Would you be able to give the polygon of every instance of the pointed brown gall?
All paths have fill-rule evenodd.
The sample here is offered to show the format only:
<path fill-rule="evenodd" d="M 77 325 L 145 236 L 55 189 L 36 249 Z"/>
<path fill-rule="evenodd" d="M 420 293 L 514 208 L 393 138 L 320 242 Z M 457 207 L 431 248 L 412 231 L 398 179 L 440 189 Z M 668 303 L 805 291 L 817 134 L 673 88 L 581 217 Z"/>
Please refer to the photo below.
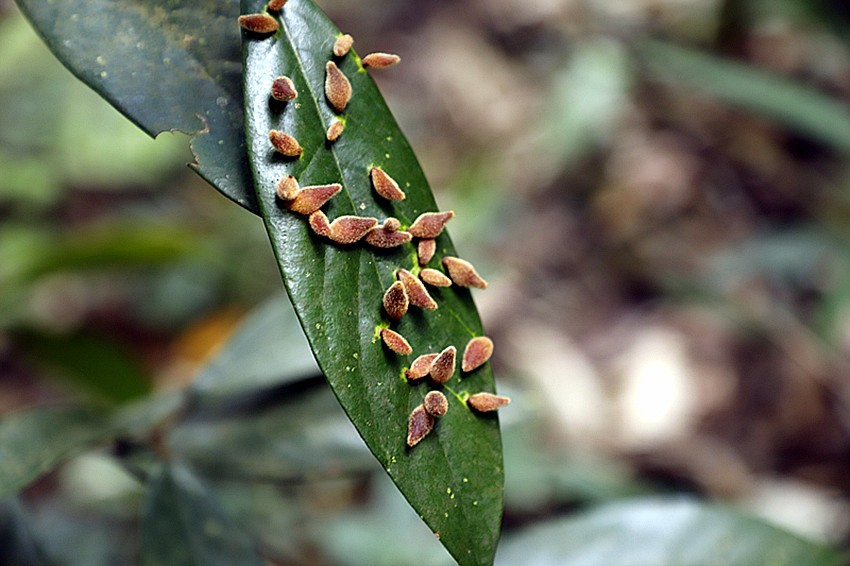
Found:
<path fill-rule="evenodd" d="M 383 305 L 384 309 L 391 318 L 395 320 L 399 320 L 407 312 L 409 303 L 408 297 L 405 291 L 404 286 L 400 281 L 396 281 L 388 288 L 383 297 Z"/>
<path fill-rule="evenodd" d="M 461 369 L 464 372 L 469 372 L 479 367 L 489 360 L 493 352 L 493 343 L 491 339 L 485 336 L 481 336 L 473 338 L 469 341 L 464 350 L 462 358 Z"/>
<path fill-rule="evenodd" d="M 449 287 L 452 283 L 451 279 L 441 272 L 434 269 L 426 268 L 419 271 L 419 278 L 424 282 L 430 285 L 438 287 Z"/>
<path fill-rule="evenodd" d="M 381 338 L 388 347 L 395 352 L 404 355 L 412 354 L 412 348 L 405 338 L 400 334 L 387 328 L 381 329 Z"/>
<path fill-rule="evenodd" d="M 383 224 L 383 228 L 387 231 L 392 232 L 396 231 L 400 228 L 401 222 L 396 218 L 392 217 L 388 217 Z"/>
<path fill-rule="evenodd" d="M 399 230 L 395 231 L 388 231 L 382 226 L 377 226 L 366 234 L 365 238 L 365 242 L 375 247 L 382 248 L 391 248 L 401 245 L 410 241 L 412 237 L 408 232 Z"/>
<path fill-rule="evenodd" d="M 373 185 L 377 193 L 383 197 L 390 200 L 404 200 L 406 196 L 404 192 L 399 187 L 398 183 L 379 167 L 373 167 L 370 172 Z"/>
<path fill-rule="evenodd" d="M 409 421 L 407 441 L 408 446 L 412 447 L 419 443 L 425 436 L 430 433 L 434 425 L 434 419 L 425 409 L 423 405 L 418 405 L 411 413 L 409 417 Z"/>
<path fill-rule="evenodd" d="M 430 370 L 431 378 L 437 383 L 443 384 L 451 378 L 455 371 L 456 359 L 456 348 L 453 346 L 449 346 L 440 353 L 433 361 Z"/>
<path fill-rule="evenodd" d="M 418 244 L 417 251 L 418 255 L 418 259 L 420 266 L 427 265 L 433 257 L 436 250 L 436 241 L 433 239 L 421 239 Z"/>
<path fill-rule="evenodd" d="M 333 54 L 337 57 L 342 57 L 346 55 L 352 46 L 354 42 L 353 36 L 346 34 L 339 37 L 335 42 L 333 48 Z"/>
<path fill-rule="evenodd" d="M 285 76 L 281 76 L 274 79 L 270 91 L 272 97 L 276 100 L 285 102 L 297 98 L 298 94 L 291 79 Z"/>
<path fill-rule="evenodd" d="M 282 9 L 285 4 L 286 4 L 287 0 L 270 0 L 268 3 L 268 10 L 274 11 L 278 11 Z"/>
<path fill-rule="evenodd" d="M 287 133 L 274 130 L 269 131 L 269 139 L 275 149 L 282 154 L 289 157 L 297 157 L 301 155 L 302 149 L 299 143 L 294 137 Z"/>
<path fill-rule="evenodd" d="M 352 90 L 350 82 L 334 62 L 331 61 L 326 64 L 326 70 L 325 93 L 328 100 L 337 112 L 340 113 L 344 110 L 351 98 L 352 94 Z"/>
<path fill-rule="evenodd" d="M 510 403 L 510 398 L 489 393 L 484 392 L 482 393 L 474 394 L 467 399 L 467 405 L 480 412 L 486 412 L 493 411 Z"/>
<path fill-rule="evenodd" d="M 449 275 L 455 284 L 466 287 L 471 286 L 483 289 L 487 289 L 487 282 L 479 276 L 470 262 L 456 257 L 448 256 L 443 258 L 442 263 L 449 270 Z"/>
<path fill-rule="evenodd" d="M 398 63 L 401 59 L 398 55 L 379 52 L 366 55 L 362 60 L 364 67 L 369 67 L 377 69 L 385 68 Z"/>
<path fill-rule="evenodd" d="M 251 32 L 263 34 L 267 34 L 275 32 L 279 29 L 279 25 L 276 19 L 265 13 L 256 13 L 239 16 L 238 21 L 243 28 Z"/>
<path fill-rule="evenodd" d="M 398 280 L 403 283 L 409 299 L 410 304 L 428 310 L 435 310 L 438 306 L 436 302 L 430 295 L 422 282 L 406 269 L 398 269 L 396 273 Z"/>
<path fill-rule="evenodd" d="M 448 407 L 448 402 L 444 394 L 439 391 L 431 391 L 424 396 L 423 407 L 427 413 L 434 417 L 440 417 L 446 414 Z"/>
<path fill-rule="evenodd" d="M 326 237 L 331 237 L 331 226 L 327 216 L 321 210 L 317 210 L 309 215 L 308 220 L 310 226 L 316 234 Z"/>
<path fill-rule="evenodd" d="M 409 369 L 405 371 L 405 375 L 408 380 L 416 380 L 424 377 L 429 374 L 433 362 L 440 354 L 433 353 L 431 354 L 425 354 L 420 356 L 413 361 Z"/>
<path fill-rule="evenodd" d="M 413 223 L 408 230 L 414 237 L 428 239 L 436 238 L 442 231 L 446 223 L 454 217 L 455 213 L 451 211 L 443 212 L 430 212 L 421 214 Z"/>
<path fill-rule="evenodd" d="M 370 230 L 378 224 L 378 220 L 375 218 L 354 216 L 342 216 L 335 219 L 330 225 L 331 234 L 330 238 L 336 242 L 342 244 L 350 244 L 358 241 L 364 237 Z"/>
<path fill-rule="evenodd" d="M 283 200 L 288 201 L 294 199 L 300 189 L 297 179 L 294 176 L 290 175 L 280 179 L 276 185 L 275 189 L 277 197 Z"/>
<path fill-rule="evenodd" d="M 299 190 L 294 199 L 285 204 L 286 208 L 297 213 L 308 215 L 318 210 L 331 198 L 341 190 L 341 184 L 330 184 L 328 185 L 321 185 L 304 187 Z"/>
<path fill-rule="evenodd" d="M 326 133 L 326 139 L 331 142 L 336 141 L 344 130 L 344 123 L 336 119 L 329 127 Z"/>

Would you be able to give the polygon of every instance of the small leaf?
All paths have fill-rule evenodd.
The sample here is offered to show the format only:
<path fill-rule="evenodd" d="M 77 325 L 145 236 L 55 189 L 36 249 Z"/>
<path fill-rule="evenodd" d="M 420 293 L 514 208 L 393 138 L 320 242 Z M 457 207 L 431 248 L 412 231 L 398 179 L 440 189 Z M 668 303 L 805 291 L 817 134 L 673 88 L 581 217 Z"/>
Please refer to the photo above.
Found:
<path fill-rule="evenodd" d="M 36 363 L 47 366 L 51 372 L 96 396 L 97 400 L 118 403 L 141 397 L 151 391 L 151 383 L 139 360 L 134 357 L 127 347 L 109 337 L 90 333 L 77 333 L 64 336 L 55 336 L 37 332 L 19 332 L 15 333 L 17 338 Z"/>
<path fill-rule="evenodd" d="M 212 402 L 250 391 L 283 385 L 294 380 L 316 375 L 320 373 L 288 298 L 278 296 L 264 302 L 251 313 L 210 363 L 202 369 L 201 373 L 194 381 L 189 391 L 197 401 Z"/>
<path fill-rule="evenodd" d="M 217 403 L 194 406 L 168 436 L 168 450 L 208 477 L 233 477 L 256 481 L 295 481 L 305 478 L 316 480 L 325 476 L 338 477 L 341 472 L 352 474 L 375 470 L 375 462 L 342 411 L 323 379 L 315 378 L 282 381 L 273 388 L 243 391 L 227 400 L 216 398 Z"/>
<path fill-rule="evenodd" d="M 301 186 L 340 183 L 343 189 L 322 208 L 331 220 L 346 214 L 384 219 L 395 216 L 407 227 L 422 213 L 439 211 L 418 162 L 375 85 L 353 50 L 336 62 L 352 86 L 352 97 L 340 115 L 325 97 L 326 66 L 340 32 L 310 0 L 289 0 L 278 16 L 281 29 L 269 38 L 243 33 L 246 138 L 261 211 L 289 293 L 321 369 L 356 428 L 397 486 L 460 564 L 491 564 L 497 542 L 503 499 L 502 455 L 497 417 L 474 415 L 462 401 L 464 393 L 496 390 L 489 364 L 460 379 L 459 372 L 444 386 L 450 406 L 428 437 L 411 449 L 406 445 L 408 416 L 434 385 L 427 379 L 409 385 L 403 372 L 418 355 L 441 351 L 450 345 L 461 349 L 473 336 L 484 334 L 469 290 L 456 287 L 434 290 L 437 310 L 411 309 L 394 327 L 414 348 L 409 357 L 385 349 L 378 334 L 391 323 L 382 306 L 382 298 L 399 268 L 417 271 L 417 252 L 412 242 L 382 251 L 362 244 L 337 245 L 312 232 L 305 217 L 290 212 L 276 201 L 275 186 L 282 177 L 294 174 Z M 390 202 L 376 195 L 369 171 L 378 166 L 399 183 L 407 198 Z M 282 159 L 268 143 L 269 130 L 286 131 L 299 140 L 304 152 L 298 159 Z M 282 103 L 270 100 L 270 85 L 277 76 L 290 76 L 299 94 L 298 100 Z M 345 121 L 344 134 L 333 144 L 326 143 L 325 132 L 337 118 Z M 446 231 L 437 237 L 437 256 L 457 255 Z M 256 13 L 264 8 L 263 0 L 242 0 L 242 13 Z"/>
<path fill-rule="evenodd" d="M 65 460 L 106 438 L 112 431 L 105 418 L 89 409 L 78 407 L 53 407 L 36 409 L 11 415 L 0 420 L 0 500 L 13 495 Z"/>
<path fill-rule="evenodd" d="M 186 0 L 176 5 L 165 0 L 140 0 L 133 2 L 117 2 L 110 0 L 66 0 L 59 2 L 46 2 L 42 0 L 17 0 L 18 5 L 57 57 L 78 77 L 152 137 L 163 131 L 178 130 L 192 135 L 192 149 L 197 159 L 192 168 L 229 198 L 253 212 L 258 211 L 245 156 L 240 78 L 237 3 L 208 0 Z"/>
<path fill-rule="evenodd" d="M 185 467 L 173 466 L 164 466 L 149 480 L 148 491 L 143 505 L 142 528 L 139 562 L 141 566 L 232 566 L 236 564 L 244 566 L 265 566 L 249 538 L 225 513 L 206 489 Z"/>
<path fill-rule="evenodd" d="M 834 147 L 846 153 L 850 151 L 850 111 L 844 103 L 792 80 L 730 60 L 726 60 L 709 54 L 663 42 L 646 40 L 640 44 L 639 54 L 653 74 L 666 81 L 684 84 L 701 90 L 724 101 L 781 123 L 788 127 Z"/>
<path fill-rule="evenodd" d="M 840 566 L 846 564 L 846 558 L 834 551 L 740 514 L 715 505 L 702 504 L 690 499 L 669 499 L 653 498 L 606 505 L 578 517 L 542 524 L 505 541 L 498 555 L 497 565 L 532 564 L 540 566 L 575 566 L 591 564 L 610 566 L 648 566 L 660 564 L 683 566 L 796 566 Z"/>

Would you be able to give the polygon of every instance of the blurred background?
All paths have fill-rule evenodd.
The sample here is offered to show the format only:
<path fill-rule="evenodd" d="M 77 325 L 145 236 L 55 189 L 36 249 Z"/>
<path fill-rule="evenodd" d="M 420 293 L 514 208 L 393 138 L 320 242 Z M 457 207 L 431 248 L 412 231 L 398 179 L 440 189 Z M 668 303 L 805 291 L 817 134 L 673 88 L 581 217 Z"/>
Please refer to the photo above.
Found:
<path fill-rule="evenodd" d="M 401 65 L 372 73 L 422 163 L 441 208 L 457 211 L 450 228 L 455 244 L 491 285 L 475 295 L 486 331 L 496 344 L 493 363 L 500 389 L 515 400 L 502 414 L 507 482 L 504 536 L 554 516 L 633 494 L 685 492 L 728 503 L 810 538 L 850 548 L 850 72 L 850 3 L 797 0 L 326 0 L 318 2 L 342 31 L 353 34 L 358 54 L 384 50 L 402 55 Z M 154 142 L 68 73 L 42 44 L 11 1 L 0 0 L 0 407 L 2 414 L 83 394 L 116 403 L 187 386 L 255 306 L 283 293 L 262 222 L 221 196 L 185 166 L 191 159 L 186 136 L 164 133 Z M 215 489 L 283 564 L 387 564 L 452 562 L 372 461 L 330 396 L 316 392 L 319 409 L 286 414 L 287 427 L 332 417 L 336 428 L 316 437 L 289 431 L 314 458 L 287 476 L 246 483 L 219 475 Z M 132 556 L 133 524 L 140 488 L 108 452 L 79 457 L 27 492 L 31 524 L 56 535 L 48 553 L 59 558 L 84 550 L 85 564 L 106 564 L 116 556 Z M 208 439 L 188 424 L 180 431 L 200 452 Z M 256 416 L 255 430 L 274 428 L 276 409 Z M 393 545 L 400 531 L 411 541 L 406 556 Z M 218 435 L 250 433 L 221 424 Z"/>

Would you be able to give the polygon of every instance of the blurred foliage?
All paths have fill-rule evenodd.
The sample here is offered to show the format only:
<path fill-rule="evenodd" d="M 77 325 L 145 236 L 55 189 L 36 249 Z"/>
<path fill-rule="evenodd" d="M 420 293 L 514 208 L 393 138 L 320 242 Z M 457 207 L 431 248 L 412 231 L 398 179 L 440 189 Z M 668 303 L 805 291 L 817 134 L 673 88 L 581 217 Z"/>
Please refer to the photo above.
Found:
<path fill-rule="evenodd" d="M 420 159 L 442 207 L 456 210 L 453 234 L 492 285 L 479 301 L 487 332 L 497 343 L 494 365 L 515 399 L 504 420 L 506 506 L 500 563 L 583 557 L 572 541 L 615 545 L 617 540 L 595 538 L 600 530 L 650 538 L 706 518 L 699 540 L 718 555 L 715 535 L 744 530 L 773 548 L 800 549 L 837 564 L 832 552 L 726 510 L 687 501 L 618 502 L 621 497 L 682 490 L 762 514 L 816 539 L 849 548 L 850 385 L 846 379 L 850 340 L 850 210 L 846 123 L 850 92 L 850 13 L 842 3 L 799 0 L 694 1 L 514 0 L 320 3 L 342 30 L 355 30 L 358 51 L 399 51 L 405 62 L 376 79 Z M 232 336 L 247 358 L 216 348 L 227 339 L 241 315 L 279 286 L 264 232 L 254 218 L 210 192 L 182 167 L 190 158 L 183 135 L 164 135 L 153 143 L 63 70 L 8 4 L 0 4 L 0 172 L 0 413 L 88 394 L 72 376 L 81 362 L 42 359 L 29 340 L 71 342 L 79 336 L 95 337 L 136 369 L 113 377 L 174 393 L 140 400 L 121 411 L 110 445 L 77 457 L 0 506 L 0 563 L 12 553 L 26 564 L 107 564 L 132 562 L 138 552 L 139 500 L 163 453 L 180 462 L 269 559 L 291 564 L 449 564 L 450 558 L 377 468 L 300 346 L 264 350 L 276 341 L 297 342 L 295 327 L 271 324 L 280 296 L 259 308 L 253 322 Z M 644 397 L 644 411 L 627 410 L 622 390 L 639 386 L 638 374 L 666 384 L 670 373 L 690 384 L 692 399 L 664 437 L 630 445 L 643 420 L 667 415 L 660 393 Z M 31 465 L 31 480 L 77 450 L 70 442 Z M 797 500 L 787 487 L 765 500 L 765 485 L 780 478 L 806 495 Z M 667 341 L 640 357 L 639 345 L 658 328 Z M 679 354 L 681 365 L 653 365 Z M 590 407 L 582 418 L 564 405 Z M 634 534 L 635 523 L 658 527 Z M 186 398 L 178 392 L 198 375 Z M 662 537 L 651 548 L 670 549 Z"/>

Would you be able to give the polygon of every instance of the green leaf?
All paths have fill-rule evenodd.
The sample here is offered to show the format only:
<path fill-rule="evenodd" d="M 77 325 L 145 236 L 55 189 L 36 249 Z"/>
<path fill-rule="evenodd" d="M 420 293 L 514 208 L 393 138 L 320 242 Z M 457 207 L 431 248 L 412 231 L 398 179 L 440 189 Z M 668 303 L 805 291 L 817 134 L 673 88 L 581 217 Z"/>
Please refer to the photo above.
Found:
<path fill-rule="evenodd" d="M 101 400 L 118 403 L 140 397 L 150 392 L 152 383 L 143 368 L 140 360 L 135 359 L 127 347 L 109 337 L 88 333 L 77 333 L 64 336 L 57 336 L 36 332 L 17 332 L 16 336 L 36 362 L 47 366 L 60 377 L 81 387 Z"/>
<path fill-rule="evenodd" d="M 37 0 L 17 0 L 18 5 L 50 48 L 65 66 L 152 137 L 163 131 L 178 130 L 192 135 L 192 149 L 197 159 L 192 168 L 229 198 L 251 211 L 257 210 L 249 171 L 245 157 L 240 76 L 237 7 L 236 2 L 209 0 L 185 0 L 177 4 L 166 0 L 139 0 L 132 2 L 118 2 L 111 0 L 71 0 L 56 2 Z"/>
<path fill-rule="evenodd" d="M 324 96 L 325 66 L 339 32 L 310 0 L 290 0 L 279 15 L 282 29 L 268 38 L 243 32 L 246 133 L 259 204 L 288 291 L 317 360 L 341 404 L 366 443 L 410 503 L 460 564 L 490 564 L 495 551 L 503 502 L 503 473 L 498 418 L 475 415 L 463 403 L 463 394 L 494 390 L 495 384 L 489 364 L 461 379 L 458 374 L 445 386 L 450 408 L 429 436 L 411 450 L 406 445 L 408 416 L 432 386 L 427 383 L 407 384 L 402 372 L 416 356 L 454 345 L 461 352 L 470 338 L 484 333 L 469 291 L 455 286 L 431 292 L 440 307 L 432 312 L 413 308 L 394 328 L 407 338 L 415 350 L 411 356 L 400 356 L 385 349 L 377 333 L 390 322 L 382 312 L 381 299 L 399 267 L 416 270 L 415 249 L 410 243 L 387 251 L 377 251 L 360 244 L 341 247 L 313 234 L 304 217 L 281 208 L 275 200 L 275 182 L 292 173 L 302 185 L 341 183 L 344 189 L 324 207 L 330 218 L 351 214 L 382 219 L 393 215 L 406 227 L 421 213 L 438 209 L 417 160 L 373 82 L 353 51 L 337 62 L 353 87 L 353 97 L 342 115 L 346 127 L 336 144 L 326 145 L 325 132 L 335 116 Z M 390 203 L 374 196 L 368 170 L 378 165 L 398 181 L 408 198 Z M 304 151 L 300 159 L 288 160 L 275 155 L 267 140 L 270 128 L 285 131 L 296 137 Z M 273 104 L 268 94 L 273 77 L 289 75 L 300 95 L 284 105 Z M 439 235 L 433 266 L 438 266 L 442 257 L 457 254 L 447 233 Z M 242 0 L 243 13 L 261 12 L 266 4 L 261 0 Z"/>
<path fill-rule="evenodd" d="M 200 374 L 193 382 L 189 392 L 200 401 L 212 402 L 229 398 L 236 394 L 284 384 L 302 378 L 316 375 L 320 373 L 291 305 L 287 297 L 274 297 L 258 306 L 250 316 L 245 320 L 212 361 L 204 367 Z"/>
<path fill-rule="evenodd" d="M 11 496 L 51 470 L 61 462 L 104 439 L 112 431 L 105 418 L 89 409 L 77 407 L 57 407 L 36 409 L 11 415 L 0 421 L 0 501 Z"/>
<path fill-rule="evenodd" d="M 578 517 L 542 524 L 505 541 L 500 550 L 497 565 L 532 564 L 539 566 L 581 566 L 591 564 L 603 564 L 607 566 L 651 566 L 662 564 L 681 566 L 795 566 L 842 566 L 847 560 L 833 550 L 815 544 L 756 520 L 718 506 L 702 504 L 690 499 L 666 499 L 656 498 L 624 502 L 603 506 Z"/>
<path fill-rule="evenodd" d="M 322 379 L 312 378 L 290 381 L 273 389 L 259 390 L 233 397 L 226 403 L 219 398 L 214 406 L 194 408 L 170 432 L 167 439 L 168 450 L 208 477 L 233 477 L 258 481 L 295 481 L 307 478 L 311 481 L 328 476 L 336 477 L 342 472 L 349 473 L 371 471 L 377 467 L 375 462 Z"/>
<path fill-rule="evenodd" d="M 160 471 L 151 478 L 143 506 L 142 529 L 139 562 L 141 566 L 232 566 L 238 564 L 244 566 L 265 566 L 263 562 L 247 535 L 228 517 L 208 491 L 186 468 L 178 466 L 163 466 Z"/>
<path fill-rule="evenodd" d="M 638 53 L 652 74 L 668 82 L 681 83 L 698 89 L 729 103 L 782 124 L 844 152 L 850 152 L 850 111 L 844 103 L 794 81 L 730 60 L 725 60 L 709 54 L 663 42 L 647 40 L 639 44 Z"/>

